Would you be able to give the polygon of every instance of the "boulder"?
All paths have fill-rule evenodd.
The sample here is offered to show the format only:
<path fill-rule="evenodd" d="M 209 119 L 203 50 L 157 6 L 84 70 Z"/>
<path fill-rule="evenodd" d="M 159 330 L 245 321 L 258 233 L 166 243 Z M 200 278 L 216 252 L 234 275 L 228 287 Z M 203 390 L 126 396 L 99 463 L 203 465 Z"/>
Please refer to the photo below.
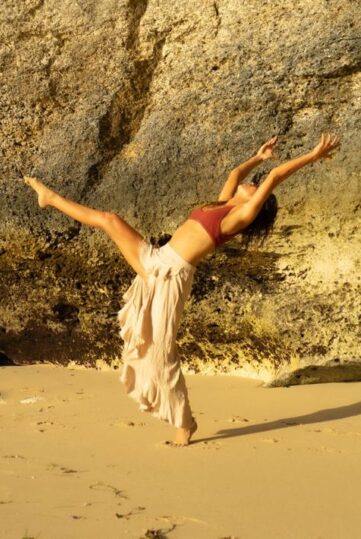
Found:
<path fill-rule="evenodd" d="M 119 213 L 149 240 L 174 231 L 195 205 L 216 199 L 230 169 L 255 153 L 263 141 L 278 133 L 280 162 L 310 149 L 325 130 L 342 136 L 342 148 L 333 159 L 302 169 L 276 189 L 280 210 L 274 231 L 263 245 L 246 248 L 238 237 L 200 264 L 178 337 L 186 372 L 233 373 L 257 377 L 270 383 L 304 367 L 351 363 L 354 378 L 359 370 L 353 367 L 360 359 L 360 316 L 361 23 L 358 1 L 308 0 L 296 4 L 288 0 L 207 0 L 197 3 L 186 0 L 63 0 L 25 0 L 18 2 L 3 0 L 0 10 L 0 156 L 0 354 L 17 363 L 41 361 L 94 365 L 100 360 L 119 366 L 122 345 L 115 316 L 133 276 L 110 240 L 99 231 L 82 226 L 52 209 L 39 210 L 34 193 L 22 182 L 22 174 L 35 174 L 63 195 L 90 206 Z M 265 175 L 276 162 L 268 162 L 255 173 Z M 311 371 L 322 382 L 326 369 Z"/>

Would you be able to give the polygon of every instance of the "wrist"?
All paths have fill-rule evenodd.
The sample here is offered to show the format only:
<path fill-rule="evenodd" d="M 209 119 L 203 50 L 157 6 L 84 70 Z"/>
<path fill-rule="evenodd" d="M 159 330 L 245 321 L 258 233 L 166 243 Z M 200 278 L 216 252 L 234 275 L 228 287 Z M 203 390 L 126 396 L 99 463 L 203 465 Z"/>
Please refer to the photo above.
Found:
<path fill-rule="evenodd" d="M 308 153 L 306 155 L 308 158 L 310 163 L 317 161 L 319 158 L 319 157 L 316 152 L 312 150 Z"/>
<path fill-rule="evenodd" d="M 257 165 L 261 163 L 266 159 L 262 157 L 257 153 L 256 155 L 251 158 L 254 162 L 255 165 Z"/>

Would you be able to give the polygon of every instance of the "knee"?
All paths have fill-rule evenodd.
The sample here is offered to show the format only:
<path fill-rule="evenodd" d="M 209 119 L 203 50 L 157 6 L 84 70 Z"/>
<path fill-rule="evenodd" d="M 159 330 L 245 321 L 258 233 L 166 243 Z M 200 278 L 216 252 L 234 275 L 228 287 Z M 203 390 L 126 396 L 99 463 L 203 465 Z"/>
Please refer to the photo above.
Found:
<path fill-rule="evenodd" d="M 272 168 L 268 175 L 269 179 L 270 177 L 275 184 L 279 183 L 282 178 L 282 177 L 279 171 L 279 167 Z"/>
<path fill-rule="evenodd" d="M 107 228 L 111 228 L 119 219 L 118 215 L 116 213 L 112 212 L 102 212 L 100 222 L 101 220 L 101 227 L 107 229 Z"/>

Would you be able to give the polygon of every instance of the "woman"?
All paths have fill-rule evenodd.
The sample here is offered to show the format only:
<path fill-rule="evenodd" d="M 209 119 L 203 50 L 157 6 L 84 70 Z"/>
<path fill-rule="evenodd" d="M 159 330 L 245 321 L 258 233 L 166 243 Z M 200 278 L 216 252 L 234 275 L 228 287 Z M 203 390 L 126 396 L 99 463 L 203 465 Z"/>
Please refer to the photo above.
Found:
<path fill-rule="evenodd" d="M 160 248 L 148 244 L 141 235 L 115 213 L 91 209 L 64 198 L 44 185 L 36 178 L 25 176 L 25 182 L 37 192 L 39 207 L 52 206 L 81 223 L 102 229 L 115 243 L 124 257 L 137 274 L 128 291 L 124 294 L 125 305 L 117 314 L 124 342 L 123 367 L 120 379 L 125 385 L 127 393 L 138 402 L 141 408 L 176 427 L 175 439 L 170 445 L 177 447 L 188 445 L 198 426 L 191 412 L 185 380 L 181 370 L 175 340 L 184 304 L 190 292 L 193 276 L 199 261 L 221 244 L 227 241 L 240 232 L 246 236 L 258 233 L 267 233 L 276 215 L 277 206 L 272 191 L 290 175 L 305 165 L 326 157 L 332 157 L 332 152 L 339 144 L 338 137 L 322 134 L 319 144 L 311 151 L 272 169 L 261 185 L 239 185 L 252 169 L 263 161 L 273 157 L 273 149 L 277 141 L 276 135 L 262 145 L 256 155 L 232 170 L 220 194 L 218 202 L 195 209 L 188 218 L 176 231 L 168 243 Z"/>

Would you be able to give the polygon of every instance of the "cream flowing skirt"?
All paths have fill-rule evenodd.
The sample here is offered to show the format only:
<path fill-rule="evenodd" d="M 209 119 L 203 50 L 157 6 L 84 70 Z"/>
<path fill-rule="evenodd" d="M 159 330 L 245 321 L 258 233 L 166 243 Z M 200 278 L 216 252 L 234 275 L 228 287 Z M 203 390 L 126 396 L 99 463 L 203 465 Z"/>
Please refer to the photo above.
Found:
<path fill-rule="evenodd" d="M 147 279 L 137 275 L 123 297 L 125 304 L 118 314 L 118 319 L 121 329 L 120 334 L 124 342 L 122 371 L 120 377 L 128 395 L 138 402 L 141 410 L 150 412 L 156 417 L 166 421 L 176 427 L 188 427 L 193 423 L 187 390 L 178 355 L 176 340 L 176 336 L 185 302 L 189 295 L 196 268 L 175 252 L 168 243 L 159 249 L 143 241 L 140 251 L 140 259 L 147 274 Z"/>

